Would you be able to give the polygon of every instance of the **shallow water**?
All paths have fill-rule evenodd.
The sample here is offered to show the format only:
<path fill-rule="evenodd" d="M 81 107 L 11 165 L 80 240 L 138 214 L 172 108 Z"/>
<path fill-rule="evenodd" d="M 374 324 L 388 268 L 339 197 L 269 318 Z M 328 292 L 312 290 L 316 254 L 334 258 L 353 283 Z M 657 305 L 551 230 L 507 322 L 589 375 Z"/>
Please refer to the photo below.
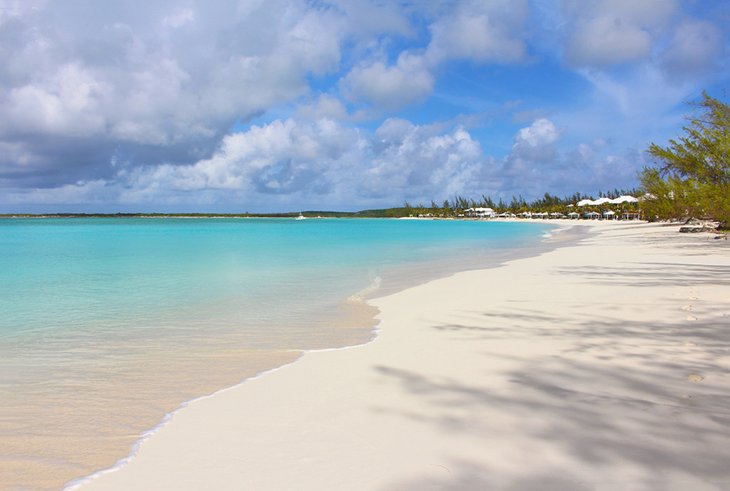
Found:
<path fill-rule="evenodd" d="M 1 219 L 0 229 L 0 488 L 59 489 L 64 483 L 104 467 L 127 455 L 136 439 L 182 402 L 237 383 L 255 374 L 295 360 L 303 350 L 343 346 L 365 342 L 372 336 L 373 310 L 358 300 L 447 272 L 488 264 L 490 258 L 504 256 L 537 244 L 548 226 L 499 222 L 312 219 L 301 221 L 278 219 Z"/>

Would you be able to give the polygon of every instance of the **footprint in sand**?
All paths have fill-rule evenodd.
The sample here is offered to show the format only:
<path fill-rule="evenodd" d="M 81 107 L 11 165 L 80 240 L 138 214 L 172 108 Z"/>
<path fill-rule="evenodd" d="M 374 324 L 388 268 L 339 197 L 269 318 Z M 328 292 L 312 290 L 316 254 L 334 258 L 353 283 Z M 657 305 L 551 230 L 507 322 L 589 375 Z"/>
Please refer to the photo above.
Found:
<path fill-rule="evenodd" d="M 698 345 L 694 342 L 683 342 L 684 346 L 691 347 L 697 346 Z"/>
<path fill-rule="evenodd" d="M 697 319 L 697 317 L 690 315 L 689 314 L 686 318 L 686 320 L 691 321 L 696 321 Z"/>
<path fill-rule="evenodd" d="M 692 305 L 686 305 L 680 308 L 683 310 L 686 311 L 691 311 L 692 309 Z"/>
<path fill-rule="evenodd" d="M 691 382 L 700 382 L 704 380 L 704 376 L 703 376 L 699 374 L 691 374 L 687 376 L 687 379 Z"/>

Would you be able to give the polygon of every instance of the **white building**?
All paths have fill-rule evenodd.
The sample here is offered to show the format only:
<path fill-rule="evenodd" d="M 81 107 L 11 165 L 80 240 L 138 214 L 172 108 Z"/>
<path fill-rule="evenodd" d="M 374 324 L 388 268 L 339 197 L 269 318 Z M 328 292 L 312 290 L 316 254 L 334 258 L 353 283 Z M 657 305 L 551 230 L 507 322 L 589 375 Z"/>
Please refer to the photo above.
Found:
<path fill-rule="evenodd" d="M 465 214 L 469 217 L 484 218 L 492 218 L 496 217 L 496 213 L 493 209 L 489 208 L 479 207 L 471 208 L 464 210 Z"/>

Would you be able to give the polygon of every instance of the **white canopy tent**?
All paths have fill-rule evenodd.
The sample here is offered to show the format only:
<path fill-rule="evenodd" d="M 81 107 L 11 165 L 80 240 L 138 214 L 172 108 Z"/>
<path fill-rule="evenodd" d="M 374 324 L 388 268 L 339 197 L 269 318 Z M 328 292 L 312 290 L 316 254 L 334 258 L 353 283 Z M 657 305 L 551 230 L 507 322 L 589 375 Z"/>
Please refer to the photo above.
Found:
<path fill-rule="evenodd" d="M 640 200 L 632 196 L 628 195 L 623 195 L 617 198 L 611 199 L 606 197 L 600 198 L 596 200 L 586 199 L 581 200 L 576 204 L 578 207 L 589 206 L 600 206 L 606 204 L 636 203 Z"/>
<path fill-rule="evenodd" d="M 629 195 L 622 195 L 615 199 L 609 201 L 612 204 L 632 203 L 636 203 L 640 200 L 639 199 Z"/>

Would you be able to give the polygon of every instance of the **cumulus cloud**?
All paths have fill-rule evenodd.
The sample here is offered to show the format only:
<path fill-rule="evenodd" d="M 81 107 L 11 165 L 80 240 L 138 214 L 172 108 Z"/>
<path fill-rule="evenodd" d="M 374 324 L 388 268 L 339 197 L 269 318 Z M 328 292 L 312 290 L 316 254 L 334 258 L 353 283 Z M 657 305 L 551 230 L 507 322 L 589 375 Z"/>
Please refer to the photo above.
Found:
<path fill-rule="evenodd" d="M 88 203 L 120 206 L 126 209 L 146 209 L 151 203 L 180 211 L 203 205 L 210 209 L 230 203 L 244 203 L 247 210 L 255 202 L 262 211 L 299 209 L 303 203 L 344 209 L 394 205 L 404 198 L 417 203 L 450 198 L 455 195 L 476 196 L 487 194 L 509 198 L 510 194 L 532 197 L 547 191 L 569 193 L 585 189 L 587 184 L 599 188 L 607 182 L 619 187 L 633 180 L 637 166 L 635 156 L 613 154 L 601 139 L 560 150 L 561 130 L 549 119 L 541 118 L 516 131 L 510 153 L 500 159 L 488 154 L 468 130 L 461 126 L 435 125 L 418 125 L 404 119 L 390 117 L 371 133 L 328 118 L 311 120 L 291 118 L 253 126 L 244 131 L 226 135 L 217 149 L 209 156 L 187 165 L 162 164 L 131 167 L 120 165 L 115 174 L 105 179 L 82 180 L 54 187 L 7 193 L 0 204 L 31 202 L 38 204 Z"/>
<path fill-rule="evenodd" d="M 71 162 L 71 155 L 57 154 L 44 167 L 64 166 L 100 169 L 97 176 L 104 174 L 114 148 L 138 146 L 129 154 L 153 157 L 150 147 L 167 148 L 156 156 L 171 161 L 193 158 L 200 146 L 208 148 L 238 120 L 245 120 L 308 92 L 308 75 L 324 75 L 339 65 L 341 41 L 350 35 L 343 25 L 348 21 L 340 12 L 318 7 L 302 0 L 241 3 L 229 0 L 211 5 L 191 0 L 182 10 L 177 2 L 161 0 L 139 9 L 122 1 L 112 5 L 83 2 L 39 3 L 32 9 L 3 9 L 0 21 L 0 63 L 9 68 L 0 76 L 0 142 L 17 144 L 33 137 L 35 158 L 42 160 L 48 153 L 48 142 L 66 139 L 78 146 L 89 145 L 88 158 Z M 100 139 L 106 141 L 110 153 L 102 160 L 89 161 L 98 154 L 92 150 Z M 3 167 L 13 167 L 13 161 L 3 156 Z"/>
<path fill-rule="evenodd" d="M 553 122 L 545 118 L 541 118 L 534 121 L 531 126 L 520 129 L 516 135 L 513 150 L 519 153 L 529 152 L 529 150 L 544 147 L 553 143 L 558 139 L 559 133 Z"/>
<path fill-rule="evenodd" d="M 297 115 L 302 119 L 316 120 L 317 119 L 333 119 L 339 121 L 344 121 L 352 118 L 351 117 L 344 103 L 338 98 L 329 94 L 320 94 L 318 97 L 310 102 L 301 104 L 297 109 Z"/>
<path fill-rule="evenodd" d="M 568 46 L 567 56 L 570 62 L 577 65 L 612 65 L 647 58 L 651 52 L 652 39 L 650 33 L 638 25 L 626 22 L 615 16 L 602 16 L 583 21 L 576 29 L 572 36 Z"/>
<path fill-rule="evenodd" d="M 70 63 L 58 67 L 56 71 L 48 75 L 45 79 L 34 84 L 28 84 L 10 89 L 5 99 L 6 104 L 0 128 L 4 133 L 40 133 L 63 134 L 69 136 L 96 135 L 104 130 L 104 119 L 99 113 L 100 100 L 105 89 L 88 70 L 76 63 Z"/>
<path fill-rule="evenodd" d="M 575 0 L 565 0 L 563 7 L 569 19 L 568 35 L 565 52 L 565 57 L 570 64 L 578 66 L 595 66 L 602 67 L 648 59 L 659 35 L 667 28 L 668 20 L 677 9 L 677 3 L 673 0 L 649 0 L 640 2 L 629 0 L 602 0 L 595 2 L 582 2 Z"/>
<path fill-rule="evenodd" d="M 499 179 L 500 195 L 507 197 L 520 194 L 526 197 L 539 197 L 548 189 L 551 193 L 566 195 L 576 192 L 593 192 L 610 187 L 626 188 L 635 186 L 636 173 L 642 164 L 637 151 L 626 151 L 616 154 L 604 140 L 600 138 L 567 146 L 559 146 L 563 131 L 548 119 L 542 118 L 536 120 L 529 126 L 520 129 L 516 132 L 511 152 L 504 159 L 496 175 Z"/>
<path fill-rule="evenodd" d="M 399 109 L 422 99 L 432 92 L 435 81 L 429 69 L 425 66 L 421 57 L 404 53 L 399 56 L 396 65 L 388 66 L 380 61 L 361 65 L 353 69 L 343 80 L 341 86 L 351 101 L 367 101 L 381 108 L 389 110 Z"/>
<path fill-rule="evenodd" d="M 556 152 L 553 145 L 558 139 L 560 134 L 553 122 L 545 118 L 541 118 L 534 121 L 530 126 L 522 128 L 515 135 L 511 153 L 507 159 L 504 170 L 508 173 L 514 175 L 528 172 L 532 173 L 542 163 L 551 162 L 555 158 Z"/>
<path fill-rule="evenodd" d="M 175 166 L 166 164 L 143 168 L 128 176 L 121 176 L 130 180 L 135 188 L 144 189 L 150 185 L 174 191 L 228 190 L 275 194 L 296 191 L 320 193 L 327 189 L 326 174 L 341 169 L 343 165 L 347 165 L 349 154 L 362 146 L 357 130 L 348 129 L 330 120 L 322 119 L 312 123 L 298 123 L 293 120 L 278 120 L 263 126 L 253 126 L 247 131 L 226 136 L 220 147 L 213 156 L 190 165 Z"/>
<path fill-rule="evenodd" d="M 369 189 L 368 193 L 387 195 L 397 193 L 412 197 L 444 197 L 459 192 L 465 192 L 477 185 L 476 181 L 472 180 L 480 171 L 483 157 L 480 146 L 463 127 L 457 127 L 445 132 L 431 126 L 418 126 L 402 119 L 388 119 L 376 130 L 372 164 L 367 170 L 364 177 L 365 189 Z"/>
<path fill-rule="evenodd" d="M 479 144 L 460 126 L 444 132 L 434 127 L 414 125 L 406 120 L 388 119 L 370 136 L 329 119 L 306 121 L 289 119 L 276 121 L 263 126 L 254 126 L 247 131 L 226 136 L 221 147 L 212 157 L 188 166 L 161 165 L 137 170 L 133 173 L 118 176 L 132 185 L 134 199 L 144 199 L 161 188 L 171 191 L 215 190 L 246 195 L 266 195 L 297 194 L 344 202 L 367 202 L 403 193 L 414 196 L 443 196 L 463 188 L 480 164 L 481 152 Z"/>
<path fill-rule="evenodd" d="M 555 153 L 552 144 L 556 142 L 560 136 L 560 133 L 553 122 L 545 118 L 541 118 L 536 120 L 529 126 L 518 131 L 512 148 L 512 158 L 527 160 L 534 162 L 547 161 L 551 161 Z"/>
<path fill-rule="evenodd" d="M 219 148 L 209 157 L 188 165 L 164 164 L 121 168 L 106 180 L 81 181 L 50 188 L 36 190 L 28 195 L 36 203 L 86 202 L 95 203 L 101 196 L 109 202 L 131 205 L 150 203 L 179 204 L 229 202 L 237 200 L 265 202 L 274 207 L 295 201 L 338 203 L 344 206 L 380 204 L 393 205 L 393 195 L 421 200 L 449 197 L 456 193 L 479 192 L 485 175 L 484 158 L 479 144 L 463 127 L 422 126 L 400 119 L 388 119 L 370 135 L 328 118 L 314 120 L 277 120 L 265 125 L 254 125 L 247 130 L 225 136 Z M 4 202 L 15 202 L 17 196 L 13 195 Z"/>
<path fill-rule="evenodd" d="M 423 100 L 432 93 L 435 83 L 435 73 L 439 66 L 454 60 L 466 60 L 478 63 L 513 63 L 525 60 L 527 53 L 523 30 L 529 13 L 526 0 L 511 1 L 503 0 L 488 2 L 465 0 L 457 2 L 447 2 L 442 5 L 435 1 L 432 7 L 434 19 L 429 23 L 430 40 L 424 50 L 402 50 L 395 63 L 389 64 L 380 57 L 355 66 L 341 81 L 341 89 L 351 101 L 369 103 L 382 110 L 397 110 Z"/>
<path fill-rule="evenodd" d="M 517 1 L 471 2 L 460 2 L 451 14 L 438 19 L 430 27 L 432 37 L 425 56 L 431 65 L 454 59 L 462 59 L 477 62 L 491 62 L 510 63 L 524 60 L 526 55 L 526 46 L 523 38 L 522 31 L 528 13 L 527 2 L 523 0 Z"/>

